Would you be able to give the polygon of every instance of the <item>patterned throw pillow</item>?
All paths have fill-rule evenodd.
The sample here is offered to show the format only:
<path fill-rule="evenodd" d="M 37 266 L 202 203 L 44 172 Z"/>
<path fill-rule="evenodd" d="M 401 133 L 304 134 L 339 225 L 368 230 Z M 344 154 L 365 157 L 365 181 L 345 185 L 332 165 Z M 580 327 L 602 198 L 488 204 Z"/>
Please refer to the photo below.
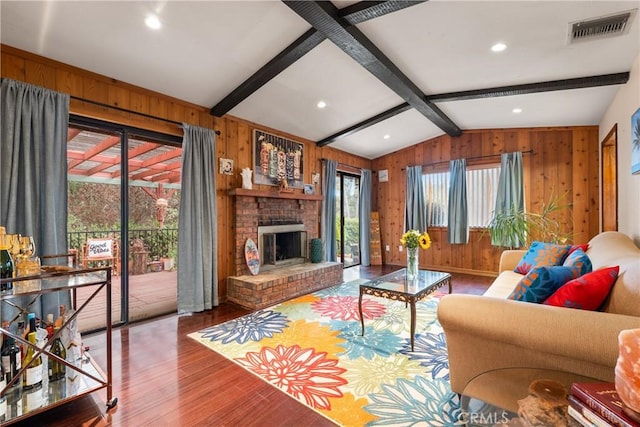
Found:
<path fill-rule="evenodd" d="M 534 241 L 516 267 L 514 271 L 521 274 L 528 274 L 533 268 L 545 266 L 557 266 L 561 264 L 571 247 L 571 245 L 560 245 Z"/>
<path fill-rule="evenodd" d="M 577 277 L 581 276 L 592 271 L 592 264 L 589 258 L 585 252 L 581 248 L 569 253 L 562 266 L 577 268 L 578 272 Z"/>
<path fill-rule="evenodd" d="M 546 266 L 535 268 L 528 273 L 517 285 L 513 292 L 509 295 L 509 299 L 520 301 L 536 303 L 541 303 L 567 282 L 577 277 L 577 271 L 575 268 L 560 266 Z"/>
<path fill-rule="evenodd" d="M 582 249 L 582 251 L 586 252 L 588 248 L 588 242 L 587 244 L 573 245 L 571 247 L 567 255 L 569 255 L 575 251 L 579 249 Z"/>
<path fill-rule="evenodd" d="M 597 310 L 604 302 L 610 293 L 611 289 L 617 278 L 619 271 L 619 266 L 615 266 L 600 269 L 584 275 L 568 282 L 554 293 L 548 299 L 544 301 L 545 305 L 574 308 L 586 310 Z"/>

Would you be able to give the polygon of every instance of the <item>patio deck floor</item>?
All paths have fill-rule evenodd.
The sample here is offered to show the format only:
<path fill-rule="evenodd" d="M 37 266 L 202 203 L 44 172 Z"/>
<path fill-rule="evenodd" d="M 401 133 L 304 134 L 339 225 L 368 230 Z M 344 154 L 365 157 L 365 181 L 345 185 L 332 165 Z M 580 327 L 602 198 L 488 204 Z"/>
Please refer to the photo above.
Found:
<path fill-rule="evenodd" d="M 175 313 L 177 309 L 177 271 L 161 271 L 129 276 L 129 321 L 133 322 L 169 313 Z M 106 327 L 106 288 L 100 292 L 78 316 L 78 323 L 80 331 L 89 331 Z M 121 315 L 121 276 L 112 276 L 112 321 L 115 323 L 119 322 Z M 78 305 L 82 304 L 96 288 L 89 287 L 78 289 L 77 296 Z"/>

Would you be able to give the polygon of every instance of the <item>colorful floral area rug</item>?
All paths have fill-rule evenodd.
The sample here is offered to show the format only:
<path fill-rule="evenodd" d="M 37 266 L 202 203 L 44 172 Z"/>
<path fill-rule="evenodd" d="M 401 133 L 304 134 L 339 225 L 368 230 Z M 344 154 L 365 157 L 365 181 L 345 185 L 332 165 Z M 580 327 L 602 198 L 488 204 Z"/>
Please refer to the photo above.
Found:
<path fill-rule="evenodd" d="M 419 425 L 434 426 L 459 424 L 462 417 L 457 395 L 450 390 L 447 352 L 443 330 L 437 320 L 436 312 L 440 294 L 435 294 L 417 304 L 417 321 L 414 351 L 410 349 L 410 310 L 404 303 L 365 295 L 362 303 L 365 331 L 362 337 L 358 306 L 359 285 L 364 278 L 300 297 L 188 335 L 294 397 L 338 424 L 345 426 L 408 426 Z"/>

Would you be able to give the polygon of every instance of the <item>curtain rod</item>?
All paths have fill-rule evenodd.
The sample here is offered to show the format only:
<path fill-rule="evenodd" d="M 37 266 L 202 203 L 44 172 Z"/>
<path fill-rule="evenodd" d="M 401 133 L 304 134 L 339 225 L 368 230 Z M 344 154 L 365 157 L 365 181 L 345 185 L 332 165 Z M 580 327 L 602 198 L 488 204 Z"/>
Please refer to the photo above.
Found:
<path fill-rule="evenodd" d="M 494 157 L 498 157 L 507 153 L 503 153 L 499 154 L 496 154 L 466 158 L 466 160 L 474 160 Z M 455 159 L 450 159 L 452 160 L 440 161 L 431 163 L 427 163 L 419 166 L 425 167 L 426 166 L 431 166 L 441 164 L 448 163 L 453 160 L 457 160 Z M 522 152 L 523 155 L 528 154 L 533 154 L 534 150 L 532 148 L 531 150 L 525 151 Z M 401 170 L 406 170 L 406 168 L 402 168 Z M 410 167 L 411 165 L 407 166 Z"/>
<path fill-rule="evenodd" d="M 82 98 L 76 96 L 70 95 L 70 98 L 83 102 L 85 102 L 99 106 L 114 109 L 120 111 L 134 114 L 142 116 L 148 118 L 162 121 L 180 126 L 183 124 L 183 123 L 159 117 L 148 114 L 130 110 L 123 108 L 95 101 Z M 222 133 L 218 130 L 214 130 L 215 134 L 219 136 Z"/>
<path fill-rule="evenodd" d="M 362 170 L 362 168 L 346 164 L 338 162 L 337 161 L 337 165 L 354 169 Z M 324 162 L 331 159 L 322 158 L 321 160 Z"/>

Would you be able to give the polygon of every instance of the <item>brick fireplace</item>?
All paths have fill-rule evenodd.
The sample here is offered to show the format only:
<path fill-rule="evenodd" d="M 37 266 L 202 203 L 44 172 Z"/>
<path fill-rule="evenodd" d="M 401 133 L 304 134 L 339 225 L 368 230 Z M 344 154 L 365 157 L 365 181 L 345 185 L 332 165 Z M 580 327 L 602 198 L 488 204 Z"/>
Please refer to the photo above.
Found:
<path fill-rule="evenodd" d="M 327 262 L 312 264 L 304 260 L 308 253 L 308 247 L 302 248 L 303 259 L 298 262 L 270 263 L 261 266 L 261 272 L 255 276 L 251 275 L 245 261 L 244 246 L 249 237 L 260 246 L 264 244 L 259 237 L 259 228 L 279 231 L 281 226 L 287 226 L 296 231 L 300 231 L 304 238 L 300 240 L 307 247 L 311 239 L 319 237 L 320 210 L 323 196 L 260 190 L 234 189 L 228 193 L 234 197 L 235 239 L 234 276 L 227 278 L 227 300 L 250 309 L 260 309 L 294 297 L 342 282 L 342 268 L 340 264 Z"/>

